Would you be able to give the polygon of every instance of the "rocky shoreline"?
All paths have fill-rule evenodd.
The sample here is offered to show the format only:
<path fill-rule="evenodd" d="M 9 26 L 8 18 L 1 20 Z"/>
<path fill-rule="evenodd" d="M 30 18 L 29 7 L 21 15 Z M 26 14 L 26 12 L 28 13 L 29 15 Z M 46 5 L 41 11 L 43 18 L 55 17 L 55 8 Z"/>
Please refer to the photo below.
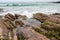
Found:
<path fill-rule="evenodd" d="M 28 18 L 24 15 L 19 15 L 17 14 L 13 15 L 10 13 L 9 13 L 4 16 L 0 16 L 0 40 L 60 40 L 60 14 L 58 13 L 56 13 L 49 15 L 41 13 L 39 13 L 33 14 L 33 17 L 32 18 Z"/>

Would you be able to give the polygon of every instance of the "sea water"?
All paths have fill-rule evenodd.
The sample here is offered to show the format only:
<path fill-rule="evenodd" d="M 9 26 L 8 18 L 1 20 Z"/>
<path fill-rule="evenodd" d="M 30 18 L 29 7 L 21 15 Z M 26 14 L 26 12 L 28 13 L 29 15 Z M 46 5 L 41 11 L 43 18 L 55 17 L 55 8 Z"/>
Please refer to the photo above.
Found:
<path fill-rule="evenodd" d="M 0 9 L 3 9 L 4 11 L 5 12 L 0 12 L 0 15 L 3 15 L 4 13 L 4 15 L 8 13 L 10 13 L 14 15 L 15 14 L 25 15 L 30 18 L 31 18 L 33 14 L 38 13 L 40 13 L 50 14 L 55 13 L 60 13 L 60 3 L 53 3 L 41 2 L 8 2 L 10 3 L 6 2 L 8 3 L 5 2 L 4 3 L 0 3 Z"/>

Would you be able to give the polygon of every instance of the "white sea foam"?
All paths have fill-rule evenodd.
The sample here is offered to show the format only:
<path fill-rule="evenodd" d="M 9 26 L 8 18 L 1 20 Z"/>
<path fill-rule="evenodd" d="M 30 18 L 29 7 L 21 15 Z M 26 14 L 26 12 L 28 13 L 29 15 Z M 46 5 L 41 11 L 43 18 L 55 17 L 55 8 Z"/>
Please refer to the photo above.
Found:
<path fill-rule="evenodd" d="M 50 6 L 40 6 L 42 7 L 38 6 L 28 6 L 16 7 L 0 7 L 1 8 L 2 8 L 6 11 L 1 13 L 0 12 L 0 16 L 3 16 L 9 13 L 13 14 L 14 16 L 14 14 L 25 15 L 29 18 L 30 18 L 34 15 L 32 14 L 40 13 L 44 13 L 50 15 L 48 14 L 56 13 L 60 13 L 60 8 L 57 4 L 57 6 L 52 6 L 48 5 Z"/>

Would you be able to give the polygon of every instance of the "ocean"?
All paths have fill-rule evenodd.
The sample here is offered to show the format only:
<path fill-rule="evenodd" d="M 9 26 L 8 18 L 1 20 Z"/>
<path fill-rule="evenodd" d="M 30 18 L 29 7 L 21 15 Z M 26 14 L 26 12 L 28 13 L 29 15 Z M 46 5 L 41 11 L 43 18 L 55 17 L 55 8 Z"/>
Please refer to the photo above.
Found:
<path fill-rule="evenodd" d="M 30 18 L 30 16 L 31 18 L 33 14 L 38 13 L 43 13 L 47 14 L 56 13 L 60 13 L 60 3 L 54 3 L 42 2 L 12 2 L 6 3 L 7 2 L 3 3 L 0 3 L 0 9 L 3 9 L 4 12 L 0 12 L 0 16 L 1 15 L 5 14 L 10 13 L 14 14 L 15 13 L 23 15 L 25 15 Z"/>

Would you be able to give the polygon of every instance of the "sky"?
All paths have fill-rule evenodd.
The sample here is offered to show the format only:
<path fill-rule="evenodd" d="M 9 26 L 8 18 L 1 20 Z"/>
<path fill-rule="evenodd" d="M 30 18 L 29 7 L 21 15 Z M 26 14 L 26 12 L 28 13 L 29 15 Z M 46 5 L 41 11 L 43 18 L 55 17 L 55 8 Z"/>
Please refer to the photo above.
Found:
<path fill-rule="evenodd" d="M 0 2 L 47 2 L 56 1 L 60 1 L 58 0 L 0 0 Z"/>

